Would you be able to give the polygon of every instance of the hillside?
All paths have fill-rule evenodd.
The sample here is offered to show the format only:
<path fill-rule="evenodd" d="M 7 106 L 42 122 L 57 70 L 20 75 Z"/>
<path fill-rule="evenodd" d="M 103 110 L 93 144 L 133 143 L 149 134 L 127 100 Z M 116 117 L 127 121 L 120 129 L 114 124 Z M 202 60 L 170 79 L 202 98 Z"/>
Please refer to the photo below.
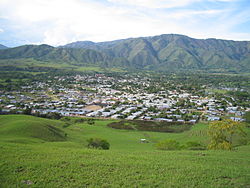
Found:
<path fill-rule="evenodd" d="M 65 141 L 66 139 L 65 133 L 59 128 L 64 124 L 62 122 L 58 122 L 56 121 L 39 118 L 34 117 L 30 116 L 16 115 L 8 115 L 6 116 L 0 116 L 0 131 L 1 139 L 6 141 L 13 142 L 23 142 L 27 143 L 37 141 Z"/>
<path fill-rule="evenodd" d="M 65 45 L 64 48 L 78 48 L 91 49 L 104 52 L 114 57 L 124 58 L 130 62 L 132 66 L 139 68 L 158 70 L 180 69 L 199 70 L 203 70 L 207 69 L 212 71 L 218 69 L 244 71 L 244 69 L 248 71 L 250 70 L 250 42 L 244 41 L 235 41 L 215 39 L 195 39 L 181 35 L 169 34 L 171 35 L 163 35 L 151 37 L 133 38 L 129 39 L 106 42 L 94 43 L 89 41 L 77 42 Z"/>
<path fill-rule="evenodd" d="M 48 45 L 42 44 L 44 45 L 28 45 L 2 50 L 0 53 L 0 59 L 13 59 L 28 58 L 32 58 L 43 61 L 54 61 L 58 62 L 79 63 L 94 64 L 100 62 L 104 62 L 108 61 L 108 57 L 101 53 L 93 50 L 85 49 L 68 49 L 56 48 Z"/>
<path fill-rule="evenodd" d="M 0 50 L 5 49 L 9 48 L 5 46 L 0 44 Z"/>
<path fill-rule="evenodd" d="M 5 49 L 0 51 L 0 60 L 27 58 L 33 58 L 40 61 L 46 61 L 58 63 L 66 63 L 78 66 L 95 66 L 108 68 L 119 67 L 129 69 L 149 70 L 160 71 L 195 71 L 218 72 L 250 72 L 250 42 L 244 41 L 235 41 L 215 39 L 195 39 L 182 35 L 168 34 L 159 36 L 149 37 L 133 38 L 113 41 L 96 43 L 89 41 L 77 42 L 56 48 L 48 45 L 27 45 L 14 48 Z"/>
<path fill-rule="evenodd" d="M 36 127 L 38 133 L 42 131 L 37 127 L 39 122 L 39 126 L 45 127 L 50 124 L 64 131 L 68 136 L 64 142 L 48 142 L 49 140 L 41 142 L 36 142 L 27 134 L 23 134 L 31 129 L 18 129 L 23 138 L 34 142 L 22 142 L 12 139 L 19 133 L 15 132 L 1 132 L 0 143 L 0 187 L 83 187 L 131 187 L 131 185 L 138 187 L 249 187 L 249 145 L 237 147 L 234 151 L 189 150 L 169 151 L 164 151 L 156 150 L 155 145 L 156 141 L 167 139 L 175 139 L 183 144 L 188 141 L 199 141 L 202 143 L 206 143 L 206 136 L 205 132 L 207 125 L 203 124 L 194 125 L 191 130 L 180 133 L 166 133 L 150 132 L 130 130 L 118 130 L 107 127 L 107 124 L 114 122 L 114 120 L 95 120 L 94 125 L 90 125 L 86 122 L 80 123 L 76 123 L 76 118 L 71 118 L 69 126 L 62 126 L 64 122 L 57 120 L 51 120 L 28 116 L 20 115 L 2 115 L 0 121 L 0 130 L 5 129 L 4 127 L 23 127 L 26 123 L 30 126 Z M 94 137 L 107 139 L 111 146 L 110 150 L 86 149 L 86 139 Z M 150 142 L 148 143 L 140 143 L 140 139 L 146 137 Z"/>

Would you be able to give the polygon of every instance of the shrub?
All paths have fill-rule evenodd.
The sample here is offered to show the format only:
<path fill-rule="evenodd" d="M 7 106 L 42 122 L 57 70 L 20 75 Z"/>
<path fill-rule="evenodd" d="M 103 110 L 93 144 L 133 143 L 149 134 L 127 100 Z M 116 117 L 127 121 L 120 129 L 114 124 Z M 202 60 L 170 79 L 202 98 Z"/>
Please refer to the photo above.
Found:
<path fill-rule="evenodd" d="M 85 122 L 85 119 L 79 118 L 81 119 L 76 119 L 75 118 L 74 123 L 81 123 Z"/>
<path fill-rule="evenodd" d="M 88 119 L 87 122 L 89 125 L 94 125 L 95 123 L 96 122 L 92 119 Z"/>
<path fill-rule="evenodd" d="M 194 150 L 204 150 L 205 148 L 198 142 L 192 141 L 189 141 L 188 143 L 187 141 L 184 147 L 187 149 Z"/>
<path fill-rule="evenodd" d="M 180 143 L 175 140 L 170 139 L 168 140 L 161 141 L 156 144 L 156 148 L 160 150 L 177 150 L 181 149 Z"/>
<path fill-rule="evenodd" d="M 110 145 L 106 140 L 98 138 L 91 138 L 87 140 L 88 144 L 88 146 L 87 144 L 88 148 L 92 148 L 99 149 L 108 150 L 110 147 Z"/>
<path fill-rule="evenodd" d="M 232 144 L 229 142 L 228 141 L 224 141 L 217 143 L 213 141 L 210 141 L 212 142 L 208 145 L 208 149 L 223 150 L 232 150 Z"/>
<path fill-rule="evenodd" d="M 67 117 L 63 117 L 62 116 L 61 121 L 66 121 L 67 122 L 71 120 L 70 118 L 66 116 Z"/>
<path fill-rule="evenodd" d="M 236 135 L 241 138 L 243 138 L 247 135 L 243 129 L 243 125 L 241 123 L 228 119 L 221 121 L 217 121 L 211 122 L 209 128 L 208 133 L 211 139 L 209 146 L 208 144 L 208 149 L 223 150 L 232 150 L 233 148 L 233 137 Z"/>

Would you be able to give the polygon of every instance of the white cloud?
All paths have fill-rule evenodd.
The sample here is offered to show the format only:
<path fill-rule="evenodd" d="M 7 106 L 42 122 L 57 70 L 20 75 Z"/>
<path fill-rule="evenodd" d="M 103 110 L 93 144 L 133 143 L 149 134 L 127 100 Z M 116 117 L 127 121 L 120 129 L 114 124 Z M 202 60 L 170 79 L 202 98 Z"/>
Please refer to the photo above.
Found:
<path fill-rule="evenodd" d="M 4 30 L 0 28 L 0 33 L 4 32 Z"/>
<path fill-rule="evenodd" d="M 125 5 L 139 6 L 143 7 L 152 8 L 168 8 L 179 7 L 187 5 L 191 3 L 198 2 L 202 0 L 108 0 L 109 2 L 122 4 Z"/>
<path fill-rule="evenodd" d="M 141 7 L 154 8 L 152 9 L 159 8 L 166 8 L 183 7 L 189 5 L 193 3 L 202 2 L 206 2 L 210 1 L 215 2 L 228 2 L 239 1 L 237 0 L 107 0 L 110 2 L 125 5 L 137 6 Z"/>
<path fill-rule="evenodd" d="M 60 45 L 79 40 L 83 40 L 104 41 L 131 37 L 148 36 L 156 35 L 166 33 L 177 33 L 189 35 L 193 37 L 218 37 L 231 36 L 238 37 L 243 36 L 247 37 L 250 35 L 242 33 L 238 35 L 228 31 L 232 27 L 239 22 L 246 14 L 241 13 L 234 18 L 231 17 L 230 10 L 202 8 L 189 9 L 182 7 L 194 3 L 204 2 L 204 0 L 119 0 L 109 0 L 108 4 L 101 1 L 80 0 L 0 0 L 0 16 L 8 20 L 17 31 L 24 30 L 29 30 L 38 35 L 44 34 L 40 37 L 44 38 L 39 42 L 54 45 Z M 205 0 L 206 2 L 218 1 L 223 2 L 236 1 L 238 0 Z M 176 10 L 172 7 L 178 7 Z M 163 9 L 158 8 L 167 8 L 167 10 Z"/>

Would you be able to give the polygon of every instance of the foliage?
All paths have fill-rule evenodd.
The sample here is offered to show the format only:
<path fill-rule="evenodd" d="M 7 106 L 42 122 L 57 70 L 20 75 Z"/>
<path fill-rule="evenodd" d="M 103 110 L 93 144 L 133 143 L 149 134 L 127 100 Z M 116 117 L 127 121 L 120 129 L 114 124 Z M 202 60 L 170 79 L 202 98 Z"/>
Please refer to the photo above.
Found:
<path fill-rule="evenodd" d="M 55 112 L 52 112 L 48 113 L 46 117 L 50 119 L 56 119 L 57 120 L 61 118 L 62 117 L 59 113 Z"/>
<path fill-rule="evenodd" d="M 175 140 L 171 139 L 166 140 L 162 141 L 161 141 L 156 144 L 156 148 L 160 150 L 177 150 L 181 149 L 180 143 Z"/>
<path fill-rule="evenodd" d="M 28 107 L 22 112 L 24 113 L 22 114 L 31 115 L 32 109 Z"/>
<path fill-rule="evenodd" d="M 250 111 L 249 111 L 245 113 L 244 118 L 245 118 L 247 123 L 250 123 Z"/>
<path fill-rule="evenodd" d="M 117 122 L 113 122 L 107 125 L 109 126 L 109 127 L 117 129 L 135 130 L 146 131 L 165 132 L 170 132 L 174 133 L 187 131 L 188 129 L 189 131 L 192 126 L 192 123 L 186 123 L 184 124 L 180 122 L 167 122 L 163 121 L 161 122 L 151 121 L 135 120 L 129 121 L 131 120 L 124 120 Z"/>
<path fill-rule="evenodd" d="M 88 119 L 87 122 L 89 125 L 94 125 L 95 123 L 94 119 Z"/>
<path fill-rule="evenodd" d="M 185 143 L 184 148 L 191 150 L 204 150 L 205 149 L 204 146 L 203 146 L 198 142 L 194 141 L 190 141 Z"/>
<path fill-rule="evenodd" d="M 91 138 L 87 140 L 88 144 L 89 149 L 90 148 L 101 149 L 105 150 L 109 150 L 110 146 L 110 145 L 106 140 L 99 138 Z"/>
<path fill-rule="evenodd" d="M 233 147 L 233 136 L 238 135 L 243 136 L 247 135 L 246 134 L 243 130 L 242 124 L 238 122 L 228 119 L 221 121 L 217 121 L 211 122 L 209 128 L 208 133 L 211 138 L 210 144 L 208 145 L 208 149 L 214 149 L 231 150 Z"/>

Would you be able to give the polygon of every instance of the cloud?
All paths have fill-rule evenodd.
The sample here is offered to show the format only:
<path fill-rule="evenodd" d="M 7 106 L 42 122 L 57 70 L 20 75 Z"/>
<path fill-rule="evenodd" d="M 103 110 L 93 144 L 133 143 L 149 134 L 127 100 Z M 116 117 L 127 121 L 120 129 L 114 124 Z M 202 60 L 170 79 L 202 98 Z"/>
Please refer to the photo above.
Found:
<path fill-rule="evenodd" d="M 0 33 L 4 32 L 4 30 L 0 28 Z"/>
<path fill-rule="evenodd" d="M 143 7 L 152 8 L 168 8 L 179 7 L 187 5 L 191 3 L 197 2 L 202 0 L 157 0 L 159 1 L 153 0 L 109 0 L 109 2 L 122 4 L 125 5 L 139 6 Z"/>
<path fill-rule="evenodd" d="M 168 8 L 183 7 L 189 5 L 193 3 L 204 2 L 229 2 L 238 1 L 236 0 L 107 0 L 110 2 L 119 4 L 124 5 L 137 6 L 141 7 L 145 7 L 153 9 L 158 8 L 156 9 L 163 8 Z"/>
<path fill-rule="evenodd" d="M 241 36 L 248 37 L 249 33 L 238 32 L 238 34 L 231 31 L 232 28 L 239 23 L 243 23 L 249 20 L 248 12 L 250 11 L 247 7 L 234 6 L 238 0 L 139 0 L 64 0 L 0 0 L 0 25 L 4 30 L 15 34 L 15 38 L 21 41 L 33 39 L 33 43 L 45 43 L 56 46 L 79 40 L 105 41 L 133 37 L 148 36 L 157 35 L 165 33 L 176 33 L 188 35 L 192 37 L 219 37 L 221 38 L 230 37 L 242 38 Z M 0 29 L 0 41 L 2 36 L 6 38 L 7 36 L 2 34 Z M 3 18 L 9 23 L 3 23 Z M 13 40 L 11 35 L 8 40 Z"/>

